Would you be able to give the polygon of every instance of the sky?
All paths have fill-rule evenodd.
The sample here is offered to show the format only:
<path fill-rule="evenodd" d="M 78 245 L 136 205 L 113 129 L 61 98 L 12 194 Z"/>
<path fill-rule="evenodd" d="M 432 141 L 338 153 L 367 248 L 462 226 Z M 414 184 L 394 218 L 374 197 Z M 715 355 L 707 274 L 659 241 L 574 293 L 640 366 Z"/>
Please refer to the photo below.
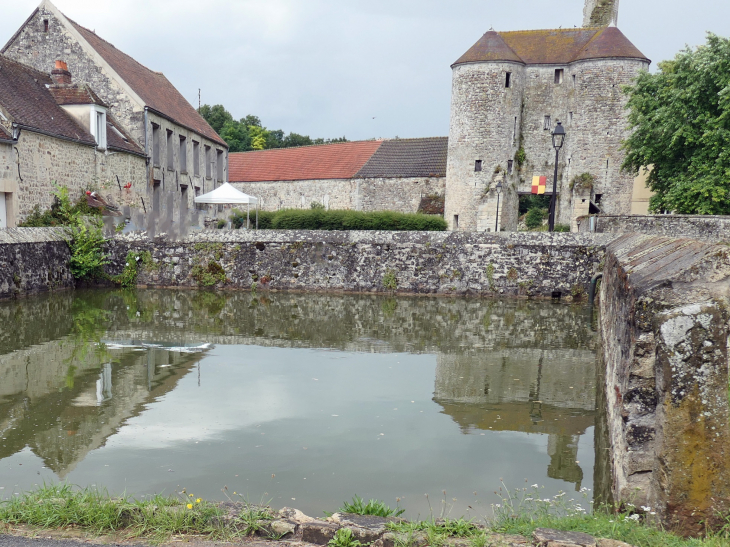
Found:
<path fill-rule="evenodd" d="M 122 0 L 93 2 L 86 0 L 54 0 L 55 5 L 67 16 L 96 33 L 152 70 L 161 71 L 196 108 L 199 88 L 203 104 L 223 104 L 237 119 L 249 114 L 259 116 L 267 128 L 326 138 L 345 136 L 349 139 L 448 136 L 452 64 L 490 28 L 504 31 L 581 26 L 584 0 Z M 727 37 L 730 2 L 722 0 L 621 0 L 618 27 L 653 63 L 673 57 L 682 47 L 703 44 L 707 30 Z M 41 0 L 0 0 L 0 43 L 4 44 L 29 16 Z"/>

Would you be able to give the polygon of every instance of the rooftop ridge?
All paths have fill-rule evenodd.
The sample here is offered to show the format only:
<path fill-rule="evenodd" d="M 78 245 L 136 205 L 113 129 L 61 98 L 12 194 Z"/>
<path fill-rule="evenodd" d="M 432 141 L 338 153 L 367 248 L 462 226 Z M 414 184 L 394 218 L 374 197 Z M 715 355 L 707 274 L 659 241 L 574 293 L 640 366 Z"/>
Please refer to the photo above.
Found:
<path fill-rule="evenodd" d="M 570 27 L 572 28 L 542 29 L 529 29 L 525 30 L 503 31 L 495 31 L 499 34 L 508 34 L 529 33 L 552 32 L 565 32 L 572 31 L 589 30 L 593 30 L 597 31 L 605 29 L 605 27 Z"/>
<path fill-rule="evenodd" d="M 288 147 L 272 148 L 260 150 L 251 150 L 240 152 L 229 152 L 229 154 L 241 154 L 258 153 L 288 150 L 299 150 L 307 148 L 314 148 L 328 146 L 345 145 L 349 145 L 362 143 L 383 142 L 389 139 L 368 139 L 366 140 L 339 142 L 321 143 L 298 146 Z"/>

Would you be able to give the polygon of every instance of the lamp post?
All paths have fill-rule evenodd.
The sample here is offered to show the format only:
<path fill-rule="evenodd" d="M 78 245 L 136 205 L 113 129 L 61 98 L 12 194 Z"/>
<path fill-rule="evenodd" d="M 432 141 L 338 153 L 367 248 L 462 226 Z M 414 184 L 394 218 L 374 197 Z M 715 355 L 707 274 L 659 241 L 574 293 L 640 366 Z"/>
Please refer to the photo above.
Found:
<path fill-rule="evenodd" d="M 496 217 L 495 224 L 495 232 L 499 232 L 499 206 L 500 196 L 502 188 L 502 185 L 501 181 L 496 185 L 497 197 Z"/>
<path fill-rule="evenodd" d="M 552 133 L 552 140 L 553 146 L 556 152 L 555 167 L 553 185 L 553 190 L 550 208 L 549 219 L 549 231 L 553 233 L 555 226 L 555 213 L 557 202 L 556 194 L 557 190 L 558 167 L 559 153 L 564 143 L 566 133 L 560 121 L 557 125 Z"/>

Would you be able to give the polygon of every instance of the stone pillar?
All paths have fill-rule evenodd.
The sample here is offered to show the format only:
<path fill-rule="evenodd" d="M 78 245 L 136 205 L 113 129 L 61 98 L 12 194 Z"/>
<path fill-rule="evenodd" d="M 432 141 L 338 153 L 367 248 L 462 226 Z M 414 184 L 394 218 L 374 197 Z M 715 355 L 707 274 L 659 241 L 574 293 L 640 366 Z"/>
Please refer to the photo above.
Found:
<path fill-rule="evenodd" d="M 617 25 L 618 16 L 619 0 L 586 0 L 584 10 L 584 18 L 583 27 L 604 27 L 612 25 Z"/>

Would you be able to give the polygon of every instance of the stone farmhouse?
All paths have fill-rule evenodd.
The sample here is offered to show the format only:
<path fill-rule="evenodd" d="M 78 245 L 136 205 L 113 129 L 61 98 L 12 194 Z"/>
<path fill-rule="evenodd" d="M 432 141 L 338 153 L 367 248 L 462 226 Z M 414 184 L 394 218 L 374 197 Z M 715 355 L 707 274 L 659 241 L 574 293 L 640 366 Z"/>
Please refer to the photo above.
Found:
<path fill-rule="evenodd" d="M 309 208 L 314 202 L 332 209 L 351 209 L 363 211 L 388 210 L 409 213 L 418 211 L 423 198 L 443 196 L 446 170 L 447 150 L 447 137 L 364 141 L 236 153 L 230 153 L 230 182 L 241 191 L 259 197 L 261 209 L 276 210 L 284 208 Z"/>
<path fill-rule="evenodd" d="M 134 181 L 135 185 L 143 185 L 153 209 L 174 208 L 175 214 L 185 212 L 192 205 L 195 194 L 208 192 L 228 178 L 228 146 L 167 79 L 162 73 L 150 70 L 91 31 L 66 17 L 48 0 L 44 0 L 0 51 L 1 55 L 48 74 L 59 60 L 65 63 L 75 82 L 89 86 L 118 123 L 141 149 L 148 160 L 140 179 Z M 101 173 L 97 181 L 98 185 L 114 185 L 116 180 L 106 180 Z M 22 202 L 17 212 L 22 219 L 28 212 Z"/>
<path fill-rule="evenodd" d="M 618 13 L 618 0 L 586 0 L 583 28 L 506 32 L 489 31 L 453 65 L 452 103 L 446 183 L 445 216 L 451 230 L 477 231 L 512 230 L 517 228 L 519 195 L 530 194 L 534 176 L 546 176 L 548 193 L 552 194 L 555 158 L 550 135 L 559 120 L 568 134 L 559 159 L 556 220 L 577 229 L 577 219 L 590 212 L 627 213 L 631 210 L 634 177 L 621 171 L 624 155 L 620 144 L 628 135 L 625 107 L 627 100 L 621 89 L 649 67 L 650 61 L 614 26 Z M 576 176 L 585 173 L 592 175 L 593 184 L 574 183 Z M 496 187 L 501 182 L 501 193 Z"/>
<path fill-rule="evenodd" d="M 146 161 L 144 151 L 111 114 L 107 105 L 85 84 L 73 84 L 70 75 L 62 62 L 49 75 L 0 56 L 0 227 L 14 226 L 36 206 L 46 210 L 53 202 L 54 182 L 79 193 L 99 180 L 119 177 L 119 186 L 133 181 L 137 191 L 145 189 Z"/>

